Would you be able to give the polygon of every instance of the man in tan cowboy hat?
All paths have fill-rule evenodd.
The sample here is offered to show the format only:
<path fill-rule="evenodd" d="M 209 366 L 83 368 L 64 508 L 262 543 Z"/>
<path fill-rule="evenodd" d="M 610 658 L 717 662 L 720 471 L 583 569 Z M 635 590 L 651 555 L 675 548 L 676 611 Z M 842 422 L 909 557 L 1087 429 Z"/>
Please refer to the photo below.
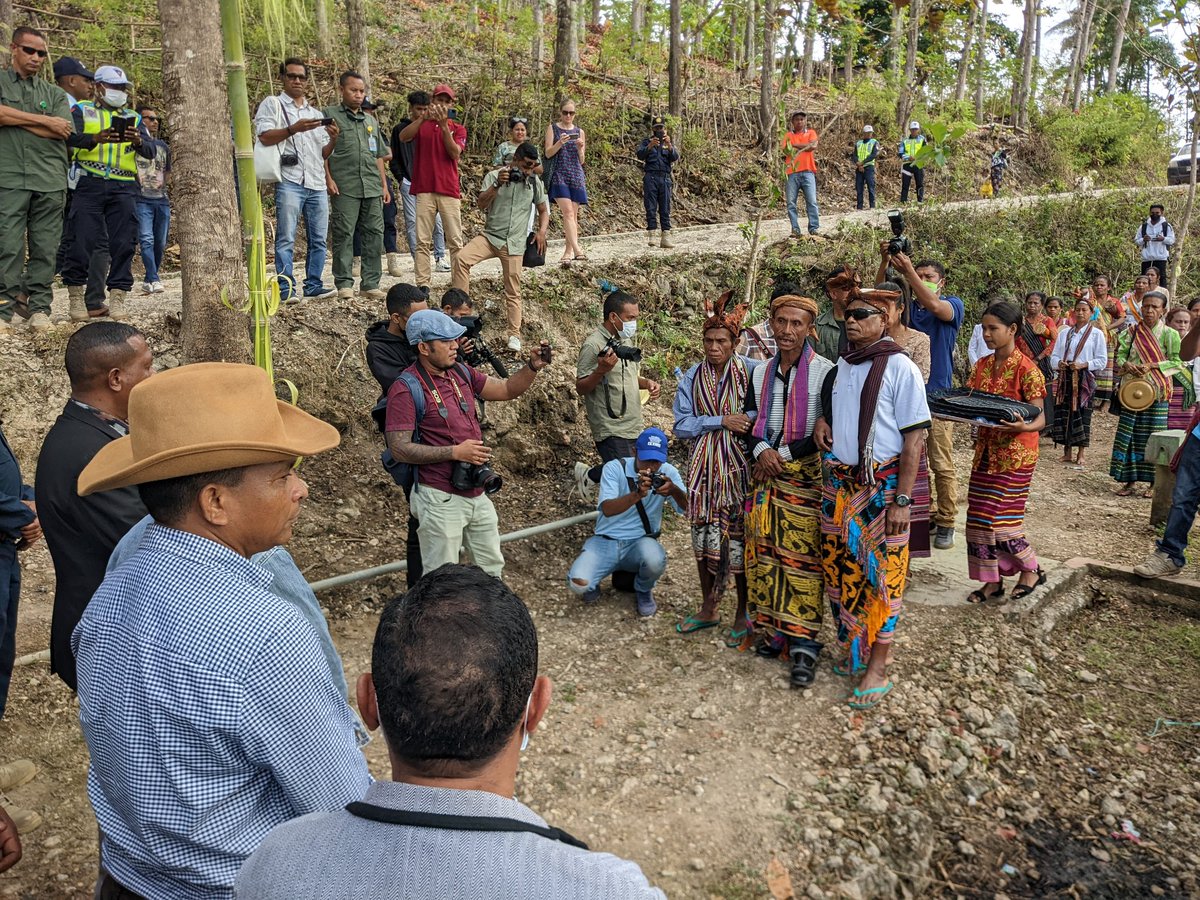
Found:
<path fill-rule="evenodd" d="M 270 592 L 271 576 L 250 557 L 288 541 L 308 489 L 296 470 L 297 459 L 333 448 L 340 442 L 336 428 L 276 399 L 270 379 L 261 368 L 207 362 L 167 371 L 134 387 L 129 396 L 130 435 L 104 445 L 78 478 L 80 495 L 134 485 L 154 520 L 134 554 L 104 578 L 74 632 L 81 724 L 90 753 L 89 794 L 100 825 L 102 873 L 98 896 L 176 896 L 229 898 L 239 866 L 274 826 L 298 816 L 341 807 L 363 795 L 371 779 L 355 739 L 355 716 L 331 676 L 313 628 L 295 606 Z"/>

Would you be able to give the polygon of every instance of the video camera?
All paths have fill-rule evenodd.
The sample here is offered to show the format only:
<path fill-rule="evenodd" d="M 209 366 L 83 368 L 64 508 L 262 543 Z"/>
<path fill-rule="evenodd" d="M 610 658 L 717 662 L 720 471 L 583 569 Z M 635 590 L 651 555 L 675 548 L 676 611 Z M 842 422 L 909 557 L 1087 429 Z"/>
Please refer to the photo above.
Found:
<path fill-rule="evenodd" d="M 598 352 L 598 357 L 603 357 L 610 349 L 620 360 L 641 363 L 643 356 L 642 350 L 638 347 L 624 346 L 617 337 L 610 337 L 605 344 Z"/>
<path fill-rule="evenodd" d="M 912 243 L 905 234 L 905 224 L 902 211 L 898 209 L 889 210 L 887 214 L 893 237 L 888 241 L 888 252 L 891 257 L 899 254 L 912 255 Z"/>
<path fill-rule="evenodd" d="M 494 355 L 482 337 L 483 321 L 481 316 L 454 317 L 455 322 L 467 330 L 463 337 L 470 339 L 473 343 L 473 350 L 469 353 L 461 354 L 462 360 L 473 368 L 478 368 L 485 362 L 489 364 L 500 378 L 505 379 L 509 378 L 509 373 L 501 360 Z"/>

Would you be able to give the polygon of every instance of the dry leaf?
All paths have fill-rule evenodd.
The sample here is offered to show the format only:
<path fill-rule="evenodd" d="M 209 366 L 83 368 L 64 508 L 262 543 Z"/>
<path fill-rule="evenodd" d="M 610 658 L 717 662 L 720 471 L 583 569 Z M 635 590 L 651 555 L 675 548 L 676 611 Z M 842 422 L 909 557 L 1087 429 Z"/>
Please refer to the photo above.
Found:
<path fill-rule="evenodd" d="M 791 879 L 787 870 L 776 857 L 772 857 L 767 869 L 767 885 L 773 900 L 794 900 L 795 894 Z"/>

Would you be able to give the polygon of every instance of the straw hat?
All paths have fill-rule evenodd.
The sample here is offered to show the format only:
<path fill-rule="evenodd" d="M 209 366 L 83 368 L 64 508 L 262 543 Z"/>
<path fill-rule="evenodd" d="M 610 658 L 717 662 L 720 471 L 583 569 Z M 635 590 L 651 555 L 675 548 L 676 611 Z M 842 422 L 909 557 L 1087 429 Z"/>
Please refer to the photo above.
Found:
<path fill-rule="evenodd" d="M 78 479 L 78 495 L 212 471 L 290 460 L 336 447 L 341 439 L 336 428 L 276 398 L 271 380 L 263 369 L 249 365 L 222 363 L 197 363 L 172 369 L 139 383 L 129 394 L 129 435 L 106 444 L 83 470 Z"/>

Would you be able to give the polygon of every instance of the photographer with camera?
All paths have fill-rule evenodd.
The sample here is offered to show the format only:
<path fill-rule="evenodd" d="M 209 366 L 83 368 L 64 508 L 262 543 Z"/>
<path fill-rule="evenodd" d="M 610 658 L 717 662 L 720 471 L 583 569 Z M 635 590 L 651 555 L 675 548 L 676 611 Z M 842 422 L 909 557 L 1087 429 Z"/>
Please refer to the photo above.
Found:
<path fill-rule="evenodd" d="M 483 326 L 482 316 L 475 314 L 472 300 L 466 292 L 452 287 L 443 294 L 441 302 L 442 311 L 452 318 L 456 323 L 466 329 L 464 336 L 459 339 L 459 358 L 472 368 L 478 368 L 485 363 L 489 364 L 501 379 L 509 378 L 509 373 L 502 360 L 495 356 L 482 336 Z"/>
<path fill-rule="evenodd" d="M 630 343 L 636 335 L 639 310 L 637 299 L 615 288 L 605 295 L 603 307 L 604 320 L 602 325 L 585 339 L 580 351 L 577 366 L 576 392 L 582 399 L 601 464 L 590 468 L 584 463 L 576 462 L 574 473 L 577 488 L 586 501 L 593 494 L 595 485 L 600 483 L 603 464 L 634 455 L 634 442 L 644 427 L 641 390 L 647 390 L 651 399 L 659 397 L 660 385 L 640 376 L 641 350 Z"/>
<path fill-rule="evenodd" d="M 587 604 L 594 604 L 600 597 L 599 583 L 606 577 L 618 571 L 633 573 L 637 613 L 643 617 L 653 616 L 658 610 L 651 591 L 666 570 L 667 556 L 659 540 L 664 506 L 669 499 L 677 514 L 685 515 L 687 494 L 679 471 L 667 461 L 668 438 L 659 428 L 646 428 L 637 438 L 634 453 L 627 457 L 610 461 L 603 466 L 598 505 L 600 514 L 592 537 L 588 538 L 568 573 L 568 588 Z"/>
<path fill-rule="evenodd" d="M 457 563 L 464 544 L 474 564 L 498 578 L 504 568 L 496 511 L 488 495 L 501 489 L 501 478 L 488 464 L 493 451 L 483 443 L 475 400 L 501 401 L 516 399 L 531 386 L 538 372 L 552 361 L 552 349 L 545 341 L 531 355 L 527 364 L 506 380 L 491 378 L 459 361 L 458 340 L 466 331 L 440 310 L 419 310 L 409 317 L 406 329 L 408 340 L 417 350 L 418 362 L 403 372 L 389 390 L 386 421 L 387 448 L 396 462 L 410 466 L 411 510 L 419 522 L 418 533 L 423 566 L 431 571 L 446 563 Z"/>
<path fill-rule="evenodd" d="M 527 248 L 536 245 L 537 256 L 544 256 L 549 218 L 548 198 L 542 181 L 536 174 L 538 151 L 531 143 L 525 142 L 516 147 L 511 165 L 490 172 L 484 177 L 477 203 L 486 216 L 484 231 L 463 246 L 454 260 L 452 283 L 458 290 L 469 291 L 471 268 L 482 261 L 498 257 L 502 268 L 509 335 L 507 349 L 520 354 L 522 347 L 520 336 L 522 316 L 520 280 Z M 532 235 L 527 232 L 532 208 L 539 210 L 538 230 Z"/>
<path fill-rule="evenodd" d="M 945 270 L 941 263 L 926 259 L 915 264 L 910 260 L 911 244 L 904 232 L 903 216 L 897 209 L 888 213 L 894 237 L 880 243 L 881 262 L 876 277 L 876 283 L 904 280 L 911 292 L 912 300 L 909 326 L 930 336 L 930 373 L 926 383 L 927 393 L 953 387 L 953 353 L 964 316 L 964 305 L 959 297 L 942 294 L 945 284 Z M 931 517 L 936 529 L 932 545 L 938 549 L 949 549 L 954 546 L 955 524 L 958 510 L 957 497 L 957 474 L 952 454 L 953 421 L 934 418 L 928 437 L 928 465 L 933 474 L 934 507 Z"/>
<path fill-rule="evenodd" d="M 673 164 L 679 160 L 680 155 L 666 129 L 665 119 L 661 116 L 656 116 L 651 120 L 652 134 L 642 140 L 636 152 L 637 158 L 644 163 L 643 196 L 647 219 L 648 245 L 654 248 L 659 219 L 662 227 L 660 246 L 665 249 L 672 249 L 674 245 L 670 238 L 670 218 L 673 181 L 671 176 Z"/>

